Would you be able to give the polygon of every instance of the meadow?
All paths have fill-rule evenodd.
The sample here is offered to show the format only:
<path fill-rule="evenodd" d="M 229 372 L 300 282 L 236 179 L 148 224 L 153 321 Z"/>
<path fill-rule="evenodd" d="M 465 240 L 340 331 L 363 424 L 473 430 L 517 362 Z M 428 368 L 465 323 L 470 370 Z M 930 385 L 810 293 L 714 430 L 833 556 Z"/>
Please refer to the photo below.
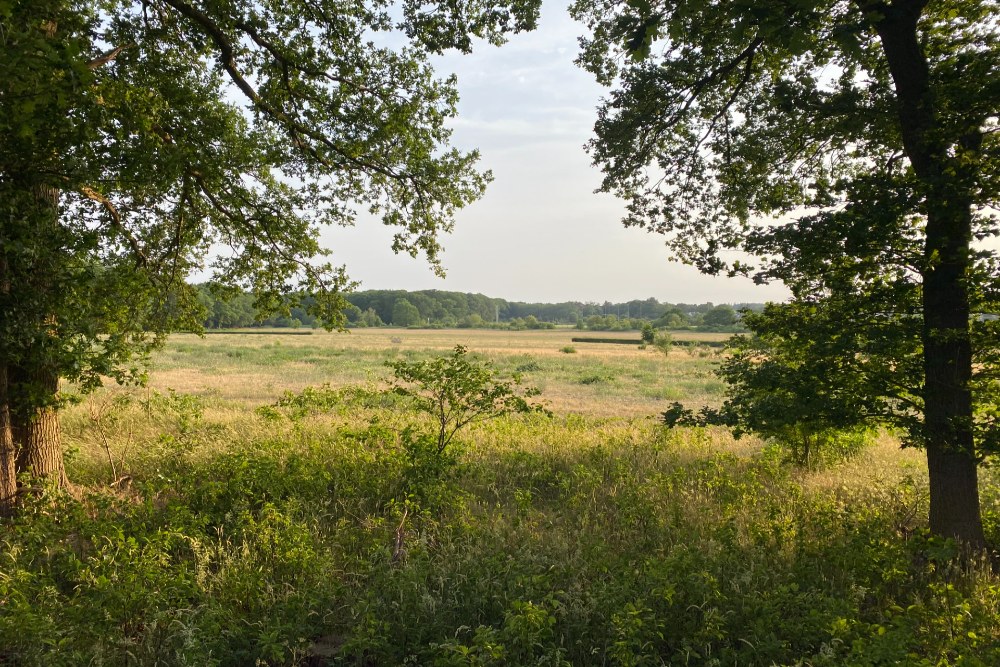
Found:
<path fill-rule="evenodd" d="M 527 381 L 542 389 L 544 399 L 554 412 L 609 416 L 639 416 L 655 414 L 673 400 L 715 404 L 721 399 L 723 384 L 711 373 L 720 351 L 696 345 L 700 341 L 724 341 L 726 334 L 686 332 L 676 334 L 677 341 L 690 342 L 692 346 L 678 345 L 668 359 L 659 350 L 628 345 L 574 343 L 570 340 L 582 332 L 570 328 L 537 331 L 441 330 L 363 328 L 340 334 L 314 330 L 308 335 L 283 335 L 243 333 L 217 334 L 200 338 L 192 334 L 172 336 L 170 345 L 155 359 L 150 388 L 215 397 L 223 403 L 255 406 L 275 399 L 284 391 L 329 383 L 334 387 L 375 381 L 388 374 L 383 362 L 398 359 L 416 359 L 449 352 L 457 345 L 464 345 L 509 372 L 521 372 Z M 600 335 L 611 338 L 638 339 L 638 332 Z"/>
<path fill-rule="evenodd" d="M 954 545 L 926 533 L 926 468 L 921 452 L 901 449 L 890 433 L 871 433 L 865 447 L 809 470 L 790 465 L 780 447 L 718 429 L 664 429 L 657 417 L 672 401 L 719 406 L 725 389 L 712 372 L 722 353 L 694 342 L 669 350 L 571 342 L 573 330 L 512 331 L 359 329 L 347 334 L 174 336 L 155 358 L 146 389 L 106 389 L 66 409 L 63 420 L 73 490 L 67 494 L 35 498 L 0 538 L 0 665 L 1000 665 L 1000 582 L 986 563 L 961 557 Z M 514 415 L 468 427 L 441 457 L 415 446 L 415 435 L 433 427 L 397 395 L 383 392 L 387 361 L 428 359 L 459 346 L 538 387 L 549 414 Z M 984 473 L 984 512 L 991 543 L 1000 544 L 1000 485 L 989 467 Z"/>

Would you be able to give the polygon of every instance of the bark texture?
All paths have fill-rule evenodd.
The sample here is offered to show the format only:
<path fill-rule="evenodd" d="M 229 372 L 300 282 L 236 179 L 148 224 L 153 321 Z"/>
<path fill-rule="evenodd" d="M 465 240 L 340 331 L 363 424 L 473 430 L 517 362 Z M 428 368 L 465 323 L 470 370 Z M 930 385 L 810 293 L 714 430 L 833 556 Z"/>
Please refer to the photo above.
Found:
<path fill-rule="evenodd" d="M 17 451 L 16 465 L 18 473 L 26 473 L 34 477 L 42 478 L 62 486 L 67 484 L 64 464 L 58 411 L 54 405 L 44 405 L 15 410 L 12 416 L 12 430 Z M 42 392 L 47 399 L 54 400 L 57 394 L 59 378 L 56 373 L 39 369 L 30 370 L 16 369 L 14 375 L 22 387 L 29 387 L 32 392 Z"/>
<path fill-rule="evenodd" d="M 14 445 L 10 415 L 8 394 L 7 369 L 5 365 L 0 364 L 0 516 L 8 516 L 12 514 L 16 506 L 17 492 L 16 477 L 17 473 L 16 462 L 16 450 Z"/>
<path fill-rule="evenodd" d="M 971 310 L 967 283 L 972 265 L 972 201 L 970 184 L 948 155 L 948 142 L 941 126 L 935 97 L 930 81 L 928 60 L 919 40 L 918 24 L 924 1 L 914 0 L 879 5 L 884 17 L 876 25 L 897 96 L 900 127 L 905 152 L 924 190 L 926 225 L 923 269 L 924 431 L 930 482 L 930 528 L 935 534 L 956 538 L 975 550 L 985 546 L 978 492 L 978 472 L 973 429 L 972 373 Z"/>
<path fill-rule="evenodd" d="M 2 395 L 7 399 L 0 404 L 5 405 L 15 459 L 14 475 L 26 474 L 62 486 L 67 484 L 63 459 L 58 410 L 58 388 L 60 376 L 53 358 L 58 345 L 57 320 L 51 312 L 40 312 L 34 315 L 39 334 L 28 349 L 19 351 L 19 359 L 12 366 L 9 360 L 4 368 L 5 381 Z M 59 189 L 42 182 L 30 186 L 33 210 L 26 212 L 39 235 L 51 235 L 58 223 Z M 46 257 L 43 253 L 23 278 L 31 284 L 22 287 L 41 293 L 51 292 L 54 288 L 47 278 Z M 14 280 L 6 280 L 6 284 L 9 290 Z M 4 479 L 5 471 L 0 471 L 0 479 Z"/>

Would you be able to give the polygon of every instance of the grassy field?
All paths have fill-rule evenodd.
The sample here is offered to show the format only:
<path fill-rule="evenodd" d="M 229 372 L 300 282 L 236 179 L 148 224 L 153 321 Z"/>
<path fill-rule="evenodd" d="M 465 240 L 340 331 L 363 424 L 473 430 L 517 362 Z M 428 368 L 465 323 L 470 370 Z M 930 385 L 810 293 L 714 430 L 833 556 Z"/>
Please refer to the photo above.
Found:
<path fill-rule="evenodd" d="M 381 329 L 355 329 L 348 333 L 313 332 L 310 336 L 287 335 L 221 334 L 200 338 L 194 335 L 174 335 L 168 348 L 155 359 L 151 387 L 162 390 L 167 388 L 252 405 L 275 400 L 282 392 L 325 383 L 336 386 L 375 381 L 386 375 L 385 360 L 424 358 L 434 354 L 444 354 L 460 344 L 486 357 L 505 370 L 521 372 L 526 380 L 541 388 L 545 399 L 553 411 L 608 416 L 635 416 L 655 414 L 677 400 L 699 404 L 718 404 L 724 385 L 711 373 L 720 350 L 696 346 L 699 340 L 723 341 L 727 335 L 686 332 L 675 334 L 675 340 L 691 341 L 694 347 L 678 346 L 667 357 L 656 348 L 610 344 L 570 343 L 579 330 L 563 329 L 540 331 L 441 330 Z M 637 332 L 601 336 L 637 339 Z M 560 351 L 568 347 L 576 350 L 573 354 Z"/>
<path fill-rule="evenodd" d="M 719 352 L 697 346 L 662 352 L 630 346 L 570 344 L 571 331 L 516 332 L 371 329 L 344 334 L 175 336 L 155 359 L 148 390 L 105 390 L 66 410 L 63 421 L 74 493 L 36 499 L 0 538 L 0 664 L 33 665 L 819 665 L 1000 665 L 1000 582 L 985 564 L 962 560 L 953 545 L 926 534 L 926 472 L 922 456 L 881 433 L 851 458 L 810 471 L 788 465 L 781 449 L 752 438 L 736 440 L 725 430 L 663 429 L 655 417 L 670 401 L 719 404 L 723 388 L 711 373 Z M 508 417 L 469 428 L 441 458 L 420 447 L 419 435 L 432 426 L 397 397 L 377 392 L 387 361 L 446 354 L 458 344 L 538 386 L 552 414 Z M 1000 503 L 995 472 L 985 469 L 983 503 L 990 540 L 1000 542 Z M 271 407 L 284 393 L 326 383 L 340 393 L 301 394 L 297 409 Z"/>

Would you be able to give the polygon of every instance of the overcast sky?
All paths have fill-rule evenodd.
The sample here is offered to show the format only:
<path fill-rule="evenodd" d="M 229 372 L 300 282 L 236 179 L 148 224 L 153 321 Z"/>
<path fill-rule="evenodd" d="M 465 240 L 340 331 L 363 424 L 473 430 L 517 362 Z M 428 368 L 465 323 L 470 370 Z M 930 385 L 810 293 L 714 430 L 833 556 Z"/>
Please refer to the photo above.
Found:
<path fill-rule="evenodd" d="M 323 243 L 332 250 L 334 264 L 346 264 L 351 277 L 362 282 L 361 289 L 437 289 L 481 293 L 510 300 L 541 302 L 625 300 L 652 297 L 669 302 L 759 302 L 786 298 L 781 286 L 758 287 L 748 280 L 706 277 L 691 268 L 671 261 L 660 237 L 621 226 L 623 204 L 610 195 L 594 193 L 601 179 L 583 148 L 592 131 L 596 105 L 603 92 L 590 75 L 573 65 L 580 28 L 569 17 L 561 0 L 544 3 L 538 31 L 515 37 L 501 48 L 480 44 L 473 55 L 449 55 L 436 60 L 440 74 L 457 73 L 461 98 L 452 143 L 462 150 L 481 149 L 481 167 L 492 170 L 494 179 L 484 198 L 458 214 L 454 233 L 443 238 L 446 279 L 436 278 L 424 260 L 394 255 L 390 249 L 392 232 L 376 222 L 359 221 L 355 228 L 325 230 Z"/>

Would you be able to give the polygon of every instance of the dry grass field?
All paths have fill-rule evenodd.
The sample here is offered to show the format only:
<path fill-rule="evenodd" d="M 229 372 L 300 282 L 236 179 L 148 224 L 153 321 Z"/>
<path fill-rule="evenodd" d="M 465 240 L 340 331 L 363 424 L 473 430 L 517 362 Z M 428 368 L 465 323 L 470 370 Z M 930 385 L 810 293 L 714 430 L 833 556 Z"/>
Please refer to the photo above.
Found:
<path fill-rule="evenodd" d="M 711 372 L 720 350 L 696 345 L 699 341 L 724 341 L 726 334 L 680 333 L 674 339 L 691 341 L 692 347 L 677 345 L 667 357 L 657 348 L 615 344 L 571 343 L 573 337 L 587 334 L 574 329 L 531 331 L 378 329 L 337 332 L 312 331 L 310 335 L 227 333 L 199 337 L 193 334 L 172 336 L 166 348 L 154 358 L 150 387 L 161 391 L 169 389 L 255 406 L 273 401 L 287 390 L 298 391 L 307 386 L 329 384 L 335 387 L 378 380 L 386 375 L 385 362 L 402 358 L 411 359 L 446 353 L 461 344 L 507 371 L 521 373 L 527 382 L 539 387 L 550 409 L 556 412 L 625 417 L 657 414 L 675 400 L 695 404 L 719 404 L 723 385 Z M 625 334 L 599 334 L 603 337 L 639 338 L 637 332 Z"/>
<path fill-rule="evenodd" d="M 345 332 L 268 330 L 205 335 L 176 334 L 153 359 L 148 387 L 140 389 L 110 387 L 67 409 L 63 419 L 68 442 L 81 451 L 86 478 L 107 474 L 107 451 L 95 419 L 115 411 L 114 397 L 125 396 L 140 400 L 170 391 L 197 399 L 206 423 L 220 430 L 219 446 L 231 439 L 255 439 L 268 429 L 253 415 L 253 409 L 273 403 L 284 394 L 327 384 L 335 388 L 359 385 L 379 387 L 389 374 L 385 362 L 400 359 L 415 360 L 448 353 L 460 344 L 504 371 L 521 374 L 525 383 L 541 389 L 540 401 L 555 414 L 554 422 L 519 428 L 515 436 L 491 426 L 471 430 L 468 439 L 476 444 L 468 454 L 489 456 L 499 448 L 548 455 L 567 448 L 584 449 L 610 442 L 644 442 L 656 437 L 660 414 L 676 400 L 692 407 L 721 405 L 725 386 L 713 373 L 724 352 L 697 343 L 726 340 L 727 334 L 675 332 L 676 344 L 667 355 L 652 346 L 570 342 L 573 337 L 591 335 L 570 328 L 538 331 L 505 331 L 462 329 L 440 330 L 373 328 Z M 897 439 L 883 435 L 872 448 L 834 470 L 812 472 L 802 477 L 803 485 L 821 490 L 895 483 L 904 477 L 924 483 L 927 468 L 921 451 L 900 449 Z M 695 434 L 685 451 L 697 458 L 719 451 L 743 457 L 759 452 L 764 444 L 752 436 L 737 440 L 719 428 L 706 437 Z M 133 410 L 124 411 L 132 425 L 129 437 L 140 443 L 155 441 L 157 425 Z M 119 424 L 112 456 L 124 460 L 135 453 L 131 445 L 120 443 L 123 425 Z M 363 418 L 355 413 L 347 422 L 335 420 L 328 427 L 337 429 Z M 638 338 L 635 332 L 615 334 L 599 333 L 600 337 Z M 400 429 L 409 417 L 400 415 Z"/>

